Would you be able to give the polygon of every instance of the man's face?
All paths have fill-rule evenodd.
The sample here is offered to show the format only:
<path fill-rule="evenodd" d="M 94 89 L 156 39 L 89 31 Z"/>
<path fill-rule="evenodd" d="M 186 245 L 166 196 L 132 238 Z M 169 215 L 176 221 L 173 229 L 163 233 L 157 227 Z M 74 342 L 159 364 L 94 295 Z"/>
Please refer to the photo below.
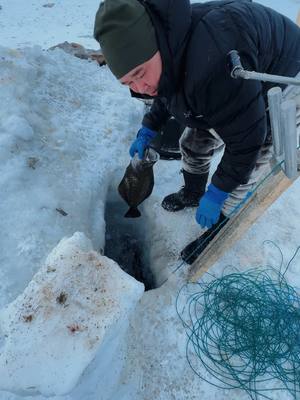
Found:
<path fill-rule="evenodd" d="M 157 51 L 153 57 L 144 63 L 136 67 L 118 80 L 121 82 L 121 83 L 130 87 L 130 89 L 137 93 L 144 94 L 151 96 L 156 96 L 157 94 L 158 86 L 162 71 L 162 62 L 159 50 Z"/>

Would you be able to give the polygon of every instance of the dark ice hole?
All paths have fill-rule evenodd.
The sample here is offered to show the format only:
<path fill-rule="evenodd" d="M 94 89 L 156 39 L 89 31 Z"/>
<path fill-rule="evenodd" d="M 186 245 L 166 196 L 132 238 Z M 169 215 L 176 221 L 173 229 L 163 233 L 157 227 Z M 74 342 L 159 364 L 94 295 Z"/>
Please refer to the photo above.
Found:
<path fill-rule="evenodd" d="M 106 203 L 105 215 L 106 227 L 105 244 L 104 255 L 116 261 L 124 271 L 132 276 L 139 281 L 144 283 L 146 291 L 155 288 L 155 280 L 150 268 L 149 261 L 143 251 L 143 249 L 147 249 L 147 244 L 144 239 L 143 235 L 146 225 L 145 217 L 133 218 L 123 218 L 128 208 L 122 199 L 118 197 L 118 192 L 112 196 L 108 196 L 108 200 Z M 142 208 L 139 210 L 142 212 Z"/>

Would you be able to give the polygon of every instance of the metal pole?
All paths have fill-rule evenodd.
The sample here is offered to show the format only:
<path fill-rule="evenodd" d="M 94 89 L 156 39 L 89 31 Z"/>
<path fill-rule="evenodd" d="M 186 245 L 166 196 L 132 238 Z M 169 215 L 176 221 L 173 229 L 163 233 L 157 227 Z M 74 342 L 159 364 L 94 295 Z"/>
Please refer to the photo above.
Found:
<path fill-rule="evenodd" d="M 273 140 L 273 145 L 275 157 L 279 160 L 283 153 L 282 137 L 281 124 L 281 109 L 282 95 L 282 91 L 280 87 L 273 87 L 268 92 L 268 99 L 270 119 L 271 124 L 271 128 Z"/>
<path fill-rule="evenodd" d="M 264 73 L 260 73 L 252 71 L 242 70 L 237 69 L 234 74 L 235 79 L 237 77 L 245 79 L 260 80 L 258 81 L 277 83 L 288 85 L 293 85 L 300 86 L 300 79 L 295 78 L 291 77 L 287 77 L 269 74 Z"/>
<path fill-rule="evenodd" d="M 300 86 L 300 79 L 296 77 L 289 77 L 264 73 L 253 71 L 249 71 L 244 69 L 238 52 L 237 50 L 231 50 L 227 55 L 227 65 L 229 69 L 231 77 L 236 79 L 238 78 L 247 79 L 245 80 L 251 79 L 266 82 L 278 83 L 288 85 L 293 85 Z"/>
<path fill-rule="evenodd" d="M 295 101 L 291 100 L 286 101 L 282 102 L 281 107 L 282 128 L 283 136 L 284 160 L 284 168 L 286 176 L 290 179 L 294 179 L 297 175 L 297 140 L 296 117 L 296 105 Z"/>

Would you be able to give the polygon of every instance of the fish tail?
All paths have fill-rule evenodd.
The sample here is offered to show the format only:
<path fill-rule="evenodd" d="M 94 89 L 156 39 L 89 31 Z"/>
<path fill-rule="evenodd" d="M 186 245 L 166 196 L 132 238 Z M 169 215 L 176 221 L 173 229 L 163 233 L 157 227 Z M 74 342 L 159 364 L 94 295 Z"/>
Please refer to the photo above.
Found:
<path fill-rule="evenodd" d="M 126 218 L 136 218 L 141 216 L 141 214 L 137 207 L 130 207 L 129 209 L 124 216 Z"/>

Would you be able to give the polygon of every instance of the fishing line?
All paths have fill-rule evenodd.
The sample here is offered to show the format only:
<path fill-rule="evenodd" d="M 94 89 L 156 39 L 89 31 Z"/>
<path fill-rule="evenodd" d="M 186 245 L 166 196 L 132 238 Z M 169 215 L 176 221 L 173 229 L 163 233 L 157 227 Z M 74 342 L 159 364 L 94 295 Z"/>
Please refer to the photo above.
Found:
<path fill-rule="evenodd" d="M 200 282 L 185 284 L 180 290 L 176 299 L 176 310 L 187 334 L 186 355 L 188 363 L 197 376 L 216 387 L 223 389 L 243 389 L 251 399 L 271 399 L 270 392 L 286 391 L 295 399 L 300 398 L 300 296 L 298 291 L 287 282 L 285 274 L 300 251 L 299 246 L 285 268 L 282 251 L 274 242 L 266 241 L 266 244 L 272 244 L 280 252 L 280 268 L 259 266 L 250 268 L 243 272 L 232 266 L 225 268 L 221 277 L 209 273 Z"/>

